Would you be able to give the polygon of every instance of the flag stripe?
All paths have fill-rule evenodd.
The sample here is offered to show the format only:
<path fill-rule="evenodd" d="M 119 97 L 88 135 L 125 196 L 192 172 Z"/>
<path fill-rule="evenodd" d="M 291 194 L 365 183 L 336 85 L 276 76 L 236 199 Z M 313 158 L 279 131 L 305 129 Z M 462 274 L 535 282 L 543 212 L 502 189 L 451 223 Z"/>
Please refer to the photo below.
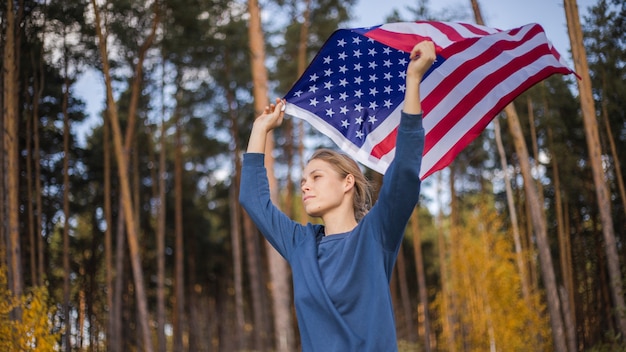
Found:
<path fill-rule="evenodd" d="M 422 105 L 425 111 L 431 112 L 436 109 L 450 109 L 437 115 L 442 117 L 433 128 L 429 134 L 429 138 L 425 146 L 425 153 L 435 144 L 439 142 L 441 135 L 447 131 L 447 126 L 455 124 L 463 117 L 465 112 L 472 108 L 489 92 L 499 85 L 502 80 L 509 76 L 511 72 L 516 72 L 536 60 L 538 56 L 543 56 L 544 52 L 541 47 L 528 50 L 524 47 L 530 42 L 524 41 L 521 46 L 513 42 L 500 43 L 507 50 L 513 50 L 509 53 L 489 51 L 463 63 L 437 85 L 433 95 L 427 94 L 423 100 Z M 463 94 L 464 90 L 468 94 Z"/>

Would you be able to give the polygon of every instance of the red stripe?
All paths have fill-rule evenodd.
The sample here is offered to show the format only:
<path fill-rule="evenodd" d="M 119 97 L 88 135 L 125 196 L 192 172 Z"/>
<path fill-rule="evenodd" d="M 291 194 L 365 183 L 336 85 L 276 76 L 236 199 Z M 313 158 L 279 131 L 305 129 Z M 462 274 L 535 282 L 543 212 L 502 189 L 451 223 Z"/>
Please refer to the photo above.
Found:
<path fill-rule="evenodd" d="M 421 178 L 424 179 L 433 173 L 446 167 L 456 156 L 459 153 L 477 137 L 491 121 L 495 116 L 499 112 L 507 105 L 511 102 L 520 94 L 538 82 L 556 73 L 567 74 L 572 73 L 567 67 L 546 67 L 526 80 L 508 94 L 504 96 L 471 128 L 433 165 Z M 426 143 L 431 138 L 429 133 L 426 137 Z"/>
<path fill-rule="evenodd" d="M 365 33 L 365 36 L 380 42 L 393 48 L 407 52 L 411 52 L 416 43 L 427 40 L 433 40 L 429 37 L 414 34 L 390 32 L 383 29 L 377 28 L 372 30 Z"/>
<path fill-rule="evenodd" d="M 431 139 L 426 141 L 425 152 L 427 152 L 443 137 L 450 127 L 455 125 L 466 113 L 499 83 L 514 72 L 518 71 L 546 53 L 547 45 L 541 45 L 521 56 L 515 58 L 507 64 L 498 68 L 478 83 L 467 95 L 463 96 L 443 119 L 430 131 Z M 422 102 L 423 110 L 429 111 L 446 96 L 448 95 L 453 88 L 469 74 L 476 69 L 500 54 L 501 51 L 508 50 L 523 44 L 519 42 L 501 42 L 498 48 L 504 50 L 487 50 L 481 55 L 471 60 L 468 60 L 442 81 Z"/>
<path fill-rule="evenodd" d="M 388 134 L 385 138 L 374 147 L 371 152 L 371 155 L 379 159 L 380 159 L 385 155 L 391 151 L 395 146 L 397 131 L 398 127 L 395 127 L 392 132 Z"/>
<path fill-rule="evenodd" d="M 484 36 L 492 34 L 492 33 L 486 31 L 471 24 L 465 23 L 459 23 L 459 24 L 467 29 L 471 32 L 477 35 Z"/>

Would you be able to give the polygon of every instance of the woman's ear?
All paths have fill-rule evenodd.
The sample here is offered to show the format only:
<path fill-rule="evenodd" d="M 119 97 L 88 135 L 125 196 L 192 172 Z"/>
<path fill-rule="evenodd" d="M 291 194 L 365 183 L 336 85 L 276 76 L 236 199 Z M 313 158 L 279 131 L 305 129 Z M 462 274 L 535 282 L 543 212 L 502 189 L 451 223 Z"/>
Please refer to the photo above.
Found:
<path fill-rule="evenodd" d="M 355 179 L 354 175 L 350 174 L 348 174 L 345 178 L 344 183 L 345 181 L 345 191 L 349 191 L 350 189 L 354 188 L 355 183 Z"/>

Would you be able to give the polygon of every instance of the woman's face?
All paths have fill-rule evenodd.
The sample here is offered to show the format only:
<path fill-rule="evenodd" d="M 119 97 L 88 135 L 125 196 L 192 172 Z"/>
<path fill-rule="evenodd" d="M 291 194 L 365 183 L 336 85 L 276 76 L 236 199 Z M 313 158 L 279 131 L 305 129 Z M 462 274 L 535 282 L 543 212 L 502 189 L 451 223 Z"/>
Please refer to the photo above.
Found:
<path fill-rule="evenodd" d="M 320 159 L 313 159 L 308 163 L 303 172 L 301 183 L 302 201 L 307 214 L 314 217 L 322 217 L 328 212 L 338 208 L 343 203 L 350 200 L 345 196 L 347 191 L 351 188 L 349 177 L 342 178 L 340 174 L 327 162 Z"/>

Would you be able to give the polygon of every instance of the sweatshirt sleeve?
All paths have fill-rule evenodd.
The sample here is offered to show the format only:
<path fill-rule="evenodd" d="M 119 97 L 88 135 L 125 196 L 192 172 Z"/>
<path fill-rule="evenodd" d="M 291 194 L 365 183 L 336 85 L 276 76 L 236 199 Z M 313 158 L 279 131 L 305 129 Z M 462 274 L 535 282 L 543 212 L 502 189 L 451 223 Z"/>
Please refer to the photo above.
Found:
<path fill-rule="evenodd" d="M 292 220 L 277 208 L 271 201 L 270 196 L 269 184 L 266 170 L 264 164 L 264 154 L 256 153 L 246 153 L 243 158 L 242 175 L 240 188 L 239 201 L 259 230 L 275 249 L 288 261 L 290 261 L 290 255 L 296 243 L 299 234 L 303 233 L 301 225 Z"/>
<path fill-rule="evenodd" d="M 397 251 L 400 245 L 406 225 L 419 199 L 421 183 L 419 176 L 421 165 L 425 134 L 422 124 L 422 114 L 413 115 L 402 112 L 401 120 L 398 129 L 394 159 L 385 173 L 382 186 L 376 203 L 368 215 L 373 219 L 373 226 L 380 226 L 379 230 L 374 232 L 378 235 L 384 249 L 391 251 Z"/>

